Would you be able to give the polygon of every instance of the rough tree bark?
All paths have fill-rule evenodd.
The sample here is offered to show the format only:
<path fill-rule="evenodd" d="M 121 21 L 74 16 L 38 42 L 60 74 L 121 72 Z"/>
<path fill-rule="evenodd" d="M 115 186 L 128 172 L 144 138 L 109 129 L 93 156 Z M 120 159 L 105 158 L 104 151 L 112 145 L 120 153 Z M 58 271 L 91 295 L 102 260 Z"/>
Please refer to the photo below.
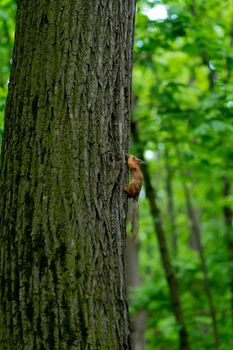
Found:
<path fill-rule="evenodd" d="M 1 160 L 0 245 L 0 349 L 94 349 L 129 349 L 129 332 L 125 285 L 125 231 L 127 199 L 122 189 L 127 182 L 127 171 L 124 155 L 128 148 L 129 132 L 130 88 L 132 56 L 133 21 L 135 4 L 133 0 L 54 0 L 50 1 L 22 0 L 18 4 L 15 44 L 8 97 L 5 115 L 5 129 Z"/>

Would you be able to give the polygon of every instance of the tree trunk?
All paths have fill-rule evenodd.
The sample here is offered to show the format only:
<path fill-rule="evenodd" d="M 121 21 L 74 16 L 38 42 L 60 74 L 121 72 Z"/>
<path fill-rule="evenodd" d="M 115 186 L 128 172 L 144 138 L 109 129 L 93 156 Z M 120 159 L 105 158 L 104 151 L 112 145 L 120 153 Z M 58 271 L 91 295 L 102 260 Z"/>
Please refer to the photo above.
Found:
<path fill-rule="evenodd" d="M 168 249 L 166 238 L 162 223 L 161 214 L 159 208 L 157 204 L 157 196 L 152 184 L 147 164 L 144 164 L 142 167 L 144 177 L 144 181 L 146 196 L 149 202 L 151 214 L 153 219 L 154 226 L 154 230 L 156 234 L 158 240 L 162 263 L 167 281 L 172 305 L 174 314 L 177 324 L 179 328 L 180 350 L 189 350 L 190 348 L 188 339 L 188 335 L 183 313 L 183 309 L 182 307 L 179 286 L 179 282 L 177 278 L 174 270 L 171 264 Z M 131 130 L 135 143 L 139 144 L 139 139 L 137 127 L 136 123 L 131 123 Z M 143 149 L 138 156 L 143 160 Z"/>
<path fill-rule="evenodd" d="M 129 133 L 130 83 L 131 77 L 134 0 L 49 1 L 21 0 L 18 7 L 14 53 L 5 118 L 5 126 L 1 165 L 0 240 L 0 349 L 51 349 L 107 349 L 129 349 L 129 332 L 125 285 L 125 230 L 127 206 L 127 196 L 121 191 L 127 182 L 127 169 L 124 156 L 128 149 Z"/>
<path fill-rule="evenodd" d="M 132 288 L 138 288 L 141 284 L 141 280 L 139 272 L 139 252 L 138 227 L 139 213 L 138 206 L 138 202 L 131 199 L 129 209 L 129 220 L 131 223 L 131 232 L 127 235 L 126 248 L 126 264 L 127 286 L 129 290 L 129 300 L 130 298 L 130 292 Z M 130 337 L 132 350 L 145 350 L 145 336 L 144 336 L 146 329 L 146 313 L 144 310 L 140 310 L 134 315 L 130 317 L 131 331 L 131 335 Z M 135 209 L 136 202 L 137 204 Z"/>
<path fill-rule="evenodd" d="M 226 235 L 226 239 L 229 251 L 229 255 L 230 275 L 230 279 L 231 299 L 231 303 L 232 321 L 233 324 L 233 211 L 231 207 L 225 203 L 224 207 L 223 208 L 223 214 L 225 225 Z M 231 192 L 230 187 L 230 183 L 229 178 L 226 174 L 223 179 L 223 198 L 226 199 L 230 196 Z"/>
<path fill-rule="evenodd" d="M 213 299 L 210 280 L 203 247 L 201 239 L 201 230 L 200 226 L 199 221 L 192 203 L 190 192 L 188 186 L 183 179 L 183 184 L 186 201 L 188 218 L 189 218 L 191 229 L 191 235 L 193 238 L 193 242 L 195 242 L 195 246 L 197 249 L 200 258 L 201 264 L 201 268 L 203 273 L 204 279 L 204 285 L 207 298 L 209 306 L 209 310 L 212 324 L 214 340 L 215 344 L 214 345 L 216 350 L 218 350 L 220 345 L 220 341 L 218 328 L 216 316 L 216 310 Z M 182 173 L 183 177 L 186 175 Z"/>
<path fill-rule="evenodd" d="M 177 258 L 178 252 L 178 235 L 177 231 L 175 214 L 174 203 L 174 199 L 172 182 L 173 178 L 173 170 L 170 164 L 169 163 L 169 153 L 167 148 L 165 148 L 165 152 L 164 157 L 165 157 L 166 177 L 166 183 L 167 203 L 167 211 L 168 213 L 170 230 L 172 234 L 172 250 L 174 258 Z"/>

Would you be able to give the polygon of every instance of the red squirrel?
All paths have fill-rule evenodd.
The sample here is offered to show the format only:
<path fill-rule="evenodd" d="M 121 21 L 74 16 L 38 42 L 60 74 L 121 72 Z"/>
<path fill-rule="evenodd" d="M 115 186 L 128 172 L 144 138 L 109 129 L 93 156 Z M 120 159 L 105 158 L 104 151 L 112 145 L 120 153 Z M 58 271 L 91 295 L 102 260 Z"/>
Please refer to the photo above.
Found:
<path fill-rule="evenodd" d="M 124 192 L 126 192 L 129 198 L 133 198 L 137 200 L 142 186 L 143 176 L 143 175 L 140 169 L 140 165 L 144 162 L 143 161 L 135 157 L 136 156 L 126 154 L 125 157 L 126 157 L 131 174 L 131 180 L 128 186 L 123 189 Z"/>

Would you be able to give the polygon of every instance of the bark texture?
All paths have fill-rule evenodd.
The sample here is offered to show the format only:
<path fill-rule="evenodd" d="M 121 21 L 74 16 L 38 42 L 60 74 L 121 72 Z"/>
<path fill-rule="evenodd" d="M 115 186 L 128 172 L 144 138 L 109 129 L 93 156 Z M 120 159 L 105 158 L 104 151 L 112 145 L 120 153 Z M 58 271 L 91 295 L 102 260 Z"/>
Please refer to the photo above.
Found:
<path fill-rule="evenodd" d="M 127 168 L 124 155 L 127 151 L 129 138 L 130 83 L 131 77 L 134 0 L 53 0 L 49 1 L 21 0 L 18 6 L 15 43 L 8 98 L 5 116 L 5 130 L 1 161 L 0 242 L 0 349 L 33 349 L 102 349 L 129 349 L 129 332 L 125 285 L 125 229 L 127 205 L 127 196 L 121 191 L 127 182 Z"/>

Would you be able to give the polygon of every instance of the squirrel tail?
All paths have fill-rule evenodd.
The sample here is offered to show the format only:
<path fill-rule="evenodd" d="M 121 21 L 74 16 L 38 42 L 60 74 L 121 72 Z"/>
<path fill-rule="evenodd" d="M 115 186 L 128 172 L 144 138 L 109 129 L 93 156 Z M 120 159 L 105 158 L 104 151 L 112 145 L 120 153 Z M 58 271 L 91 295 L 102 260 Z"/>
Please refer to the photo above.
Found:
<path fill-rule="evenodd" d="M 139 209 L 138 202 L 137 198 L 135 198 L 131 201 L 130 210 L 130 216 L 131 228 L 131 232 L 132 236 L 136 236 L 138 232 L 139 213 Z"/>

